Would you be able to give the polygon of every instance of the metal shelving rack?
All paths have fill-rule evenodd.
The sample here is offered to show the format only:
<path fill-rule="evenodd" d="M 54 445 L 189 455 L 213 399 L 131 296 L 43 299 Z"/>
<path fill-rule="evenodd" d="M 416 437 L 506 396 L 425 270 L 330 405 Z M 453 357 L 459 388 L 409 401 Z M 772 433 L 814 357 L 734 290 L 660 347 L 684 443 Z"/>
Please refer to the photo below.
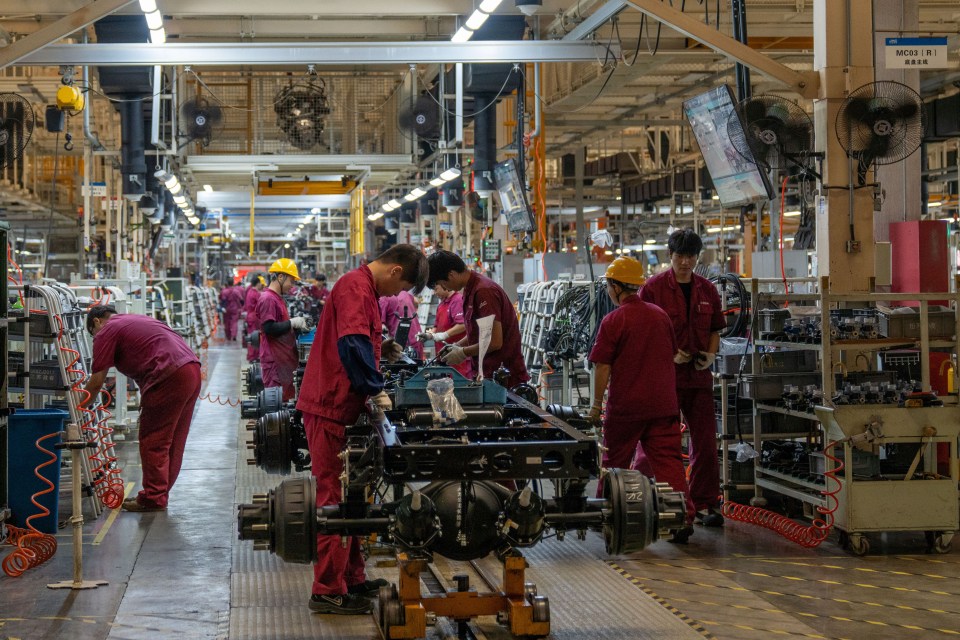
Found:
<path fill-rule="evenodd" d="M 789 295 L 792 302 L 818 302 L 822 336 L 819 344 L 755 339 L 751 363 L 754 372 L 760 371 L 761 347 L 784 351 L 815 350 L 819 353 L 823 404 L 813 414 L 761 401 L 753 401 L 753 446 L 759 452 L 764 440 L 804 438 L 821 449 L 838 440 L 837 456 L 845 462 L 834 520 L 844 542 L 858 555 L 869 551 L 869 543 L 863 534 L 872 531 L 927 531 L 931 549 L 946 553 L 960 522 L 957 488 L 960 477 L 957 440 L 960 435 L 960 409 L 955 396 L 943 398 L 945 407 L 904 408 L 894 404 L 834 405 L 836 369 L 854 371 L 861 360 L 873 371 L 880 352 L 907 347 L 918 351 L 921 391 L 931 392 L 930 359 L 931 349 L 949 349 L 955 358 L 960 349 L 960 277 L 951 293 L 877 293 L 831 294 L 828 278 L 822 277 L 817 294 Z M 833 339 L 829 331 L 831 309 L 847 308 L 856 303 L 871 306 L 907 300 L 918 301 L 919 336 L 862 339 Z M 760 458 L 754 459 L 753 505 L 764 506 L 763 490 L 791 497 L 814 507 L 829 506 L 823 494 L 827 484 L 763 467 Z M 914 444 L 918 448 L 910 469 L 901 478 L 887 473 L 882 479 L 861 477 L 854 474 L 855 449 L 866 449 L 877 455 L 881 446 L 891 444 Z M 951 340 L 930 335 L 929 308 L 932 301 L 950 299 L 955 323 Z M 808 433 L 763 433 L 761 417 L 767 411 L 810 420 L 813 429 Z M 766 302 L 782 301 L 785 294 L 760 292 L 760 287 L 772 281 L 751 280 L 753 336 L 759 336 L 756 310 Z M 949 444 L 949 476 L 937 476 L 936 443 Z M 721 378 L 723 426 L 726 430 L 729 397 L 727 393 L 730 378 Z M 750 485 L 729 485 L 727 445 L 722 446 L 724 488 L 746 488 Z M 826 473 L 837 467 L 825 457 Z M 917 469 L 924 473 L 924 479 L 915 479 Z"/>
<path fill-rule="evenodd" d="M 9 416 L 7 389 L 8 383 L 8 295 L 7 276 L 9 265 L 4 253 L 5 270 L 0 279 L 0 333 L 0 388 L 0 539 L 4 538 L 3 524 L 10 515 L 8 497 L 7 475 L 8 461 L 8 414 Z M 5 250 L 7 246 L 9 227 L 8 223 L 0 221 L 0 244 Z"/>

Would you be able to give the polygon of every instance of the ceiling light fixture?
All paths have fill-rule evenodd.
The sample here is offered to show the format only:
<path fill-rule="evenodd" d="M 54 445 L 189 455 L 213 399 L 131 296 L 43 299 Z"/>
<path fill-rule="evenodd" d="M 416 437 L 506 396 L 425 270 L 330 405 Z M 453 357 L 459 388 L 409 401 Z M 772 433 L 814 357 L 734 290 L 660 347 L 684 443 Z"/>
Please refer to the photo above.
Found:
<path fill-rule="evenodd" d="M 156 44 L 164 44 L 166 41 L 166 36 L 165 31 L 162 27 L 155 30 L 151 30 L 150 33 L 151 43 Z"/>
<path fill-rule="evenodd" d="M 454 35 L 451 39 L 452 42 L 461 43 L 468 41 L 479 28 L 485 23 L 488 18 L 497 8 L 501 4 L 502 0 L 484 0 L 479 6 L 467 19 L 464 24 Z"/>
<path fill-rule="evenodd" d="M 204 191 L 208 192 L 212 192 L 214 191 L 213 187 L 209 184 L 204 184 L 203 187 Z"/>
<path fill-rule="evenodd" d="M 380 219 L 384 217 L 384 212 L 380 211 L 382 212 L 377 212 L 369 215 L 367 218 L 368 221 L 375 221 Z"/>

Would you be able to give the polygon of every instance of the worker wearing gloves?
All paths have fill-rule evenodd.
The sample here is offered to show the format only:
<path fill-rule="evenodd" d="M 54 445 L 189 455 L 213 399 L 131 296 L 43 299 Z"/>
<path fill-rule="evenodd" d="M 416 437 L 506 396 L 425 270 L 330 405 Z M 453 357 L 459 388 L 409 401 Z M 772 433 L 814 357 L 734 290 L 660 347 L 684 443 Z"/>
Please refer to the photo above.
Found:
<path fill-rule="evenodd" d="M 142 470 L 142 489 L 136 497 L 123 501 L 122 510 L 137 512 L 158 511 L 167 509 L 169 494 L 179 474 L 195 405 L 201 386 L 200 362 L 184 340 L 164 323 L 146 316 L 130 314 L 119 315 L 113 306 L 98 305 L 90 308 L 87 314 L 86 327 L 93 337 L 92 373 L 85 387 L 86 394 L 82 406 L 91 403 L 99 392 L 111 367 L 134 381 L 140 389 L 139 447 Z"/>
<path fill-rule="evenodd" d="M 433 290 L 439 301 L 436 313 L 436 320 L 434 329 L 418 334 L 418 341 L 434 341 L 437 354 L 448 344 L 453 344 L 465 334 L 463 304 L 463 298 L 461 293 L 452 291 L 436 283 Z M 453 367 L 469 379 L 473 377 L 471 363 L 469 359 Z"/>
<path fill-rule="evenodd" d="M 419 249 L 405 243 L 392 247 L 373 261 L 346 274 L 337 281 L 325 305 L 307 363 L 297 407 L 302 413 L 316 487 L 316 503 L 318 507 L 339 503 L 341 499 L 340 475 L 344 467 L 339 456 L 346 442 L 345 427 L 356 423 L 368 399 L 375 408 L 388 411 L 393 404 L 384 389 L 384 379 L 379 370 L 380 357 L 393 361 L 400 356 L 399 346 L 389 340 L 381 343 L 381 320 L 377 299 L 413 288 L 422 289 L 427 273 L 426 259 Z M 373 607 L 370 599 L 386 580 L 366 580 L 359 540 L 353 536 L 344 547 L 339 535 L 317 535 L 318 553 L 309 607 L 312 612 L 336 614 L 364 614 Z"/>
<path fill-rule="evenodd" d="M 606 288 L 608 296 L 617 308 L 602 320 L 589 360 L 594 364 L 594 403 L 590 415 L 591 423 L 601 424 L 602 401 L 609 385 L 603 431 L 603 468 L 629 468 L 638 451 L 636 469 L 659 482 L 664 482 L 687 496 L 687 521 L 671 541 L 684 544 L 693 532 L 694 506 L 689 498 L 682 457 L 681 436 L 674 368 L 671 363 L 676 347 L 672 324 L 663 309 L 640 300 L 636 292 L 644 284 L 643 267 L 636 259 L 618 256 L 606 270 Z"/>
<path fill-rule="evenodd" d="M 430 272 L 428 286 L 434 287 L 438 284 L 444 288 L 456 292 L 463 291 L 465 337 L 456 343 L 445 348 L 440 360 L 451 366 L 459 365 L 469 358 L 476 359 L 479 353 L 479 331 L 476 319 L 494 315 L 493 329 L 490 343 L 481 366 L 485 377 L 491 380 L 497 368 L 504 366 L 510 373 L 507 386 L 511 388 L 529 379 L 521 349 L 521 337 L 516 312 L 505 291 L 493 281 L 468 269 L 462 259 L 454 253 L 442 250 L 434 253 L 429 257 Z"/>
<path fill-rule="evenodd" d="M 408 346 L 413 349 L 419 359 L 423 359 L 423 344 L 412 339 L 421 333 L 421 326 L 417 317 L 418 303 L 412 294 L 408 291 L 402 291 L 395 296 L 381 297 L 378 302 L 381 314 L 381 319 L 384 329 L 390 337 L 395 337 L 397 329 L 403 317 L 412 317 L 408 335 L 407 345 L 399 345 L 402 347 Z"/>
<path fill-rule="evenodd" d="M 719 347 L 720 332 L 726 325 L 722 312 L 721 301 L 715 286 L 709 280 L 693 273 L 702 248 L 702 240 L 691 228 L 672 233 L 668 241 L 671 268 L 651 278 L 641 290 L 640 299 L 657 305 L 666 311 L 672 322 L 678 348 L 674 356 L 678 401 L 689 435 L 690 495 L 697 509 L 697 520 L 706 526 L 722 527 L 724 519 L 719 510 L 720 490 L 712 375 L 710 370 Z"/>
<path fill-rule="evenodd" d="M 307 319 L 303 317 L 290 318 L 287 308 L 282 296 L 288 293 L 299 278 L 298 266 L 291 260 L 284 257 L 274 262 L 268 270 L 271 278 L 268 286 L 260 296 L 257 302 L 256 313 L 260 326 L 260 348 L 259 353 L 264 387 L 283 387 L 283 401 L 294 399 L 293 375 L 299 364 L 299 357 L 296 345 L 296 331 L 307 332 Z"/>
<path fill-rule="evenodd" d="M 256 313 L 256 308 L 258 300 L 265 285 L 265 279 L 259 274 L 254 273 L 249 276 L 249 285 L 245 292 L 244 307 L 245 319 L 245 332 L 248 336 L 261 327 Z M 247 345 L 247 361 L 252 362 L 258 358 L 259 354 L 259 350 L 252 343 Z"/>

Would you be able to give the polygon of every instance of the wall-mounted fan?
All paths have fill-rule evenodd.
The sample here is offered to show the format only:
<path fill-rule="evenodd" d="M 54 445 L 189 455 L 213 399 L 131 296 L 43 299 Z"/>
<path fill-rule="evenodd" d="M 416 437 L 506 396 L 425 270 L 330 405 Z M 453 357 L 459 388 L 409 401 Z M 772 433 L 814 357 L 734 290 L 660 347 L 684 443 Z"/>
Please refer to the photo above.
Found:
<path fill-rule="evenodd" d="M 223 127 L 223 112 L 220 106 L 211 102 L 201 95 L 185 101 L 179 107 L 180 118 L 181 138 L 184 142 L 196 141 L 205 147 L 209 145 L 211 141 L 219 135 Z"/>
<path fill-rule="evenodd" d="M 293 83 L 279 91 L 274 100 L 274 109 L 277 116 L 277 125 L 291 144 L 300 149 L 307 150 L 324 143 L 325 119 L 331 112 L 326 90 L 326 85 L 322 78 L 314 78 L 306 82 Z"/>
<path fill-rule="evenodd" d="M 738 104 L 728 123 L 728 134 L 736 150 L 746 159 L 751 159 L 759 166 L 769 171 L 786 172 L 793 167 L 807 167 L 807 158 L 813 149 L 813 126 L 809 117 L 798 104 L 778 96 L 762 95 L 746 99 Z"/>
<path fill-rule="evenodd" d="M 401 107 L 398 114 L 398 128 L 407 136 L 415 135 L 421 138 L 436 139 L 440 135 L 439 106 L 435 99 L 425 93 L 414 99 L 412 99 Z"/>
<path fill-rule="evenodd" d="M 36 121 L 35 113 L 29 102 L 21 96 L 14 93 L 0 93 L 0 168 L 8 166 L 21 157 L 24 149 L 30 140 Z"/>
<path fill-rule="evenodd" d="M 850 93 L 838 111 L 836 122 L 836 133 L 840 144 L 849 157 L 858 161 L 858 179 L 861 186 L 866 180 L 866 173 L 871 165 L 893 164 L 906 158 L 918 149 L 923 139 L 924 129 L 922 98 L 918 93 L 906 85 L 893 81 L 876 81 L 862 86 Z"/>

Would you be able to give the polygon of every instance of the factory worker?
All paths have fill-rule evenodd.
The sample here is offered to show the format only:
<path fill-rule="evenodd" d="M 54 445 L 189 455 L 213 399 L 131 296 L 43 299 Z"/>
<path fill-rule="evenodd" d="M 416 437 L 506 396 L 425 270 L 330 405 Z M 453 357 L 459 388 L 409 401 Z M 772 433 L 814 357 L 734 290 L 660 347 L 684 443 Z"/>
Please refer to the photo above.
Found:
<path fill-rule="evenodd" d="M 148 316 L 129 314 L 118 314 L 112 306 L 98 305 L 88 309 L 86 327 L 93 337 L 92 373 L 84 389 L 89 395 L 83 404 L 87 404 L 97 396 L 111 367 L 134 381 L 140 389 L 139 448 L 142 467 L 142 489 L 137 496 L 122 502 L 122 510 L 138 512 L 166 510 L 170 490 L 178 477 L 195 404 L 201 388 L 200 362 L 184 340 L 164 323 Z"/>
<path fill-rule="evenodd" d="M 260 346 L 259 353 L 264 387 L 282 387 L 283 391 L 282 397 L 285 402 L 294 398 L 293 375 L 299 364 L 299 357 L 296 344 L 296 331 L 307 331 L 307 319 L 302 317 L 290 318 L 283 296 L 289 292 L 299 278 L 298 266 L 289 258 L 280 258 L 269 267 L 270 282 L 257 301 L 256 315 L 260 325 Z"/>
<path fill-rule="evenodd" d="M 435 326 L 432 330 L 421 333 L 417 338 L 424 341 L 434 341 L 437 354 L 446 345 L 455 343 L 465 335 L 463 304 L 463 298 L 461 293 L 452 291 L 436 283 L 433 290 L 439 301 L 436 312 Z M 453 367 L 469 379 L 473 377 L 470 359 L 469 358 L 462 363 Z"/>
<path fill-rule="evenodd" d="M 617 257 L 606 270 L 606 292 L 617 308 L 602 320 L 589 360 L 594 364 L 594 402 L 590 416 L 592 422 L 599 425 L 604 394 L 607 390 L 607 403 L 603 424 L 603 468 L 629 468 L 638 451 L 643 453 L 634 468 L 686 495 L 688 491 L 682 458 L 681 436 L 673 360 L 676 347 L 671 321 L 662 309 L 640 300 L 636 293 L 644 282 L 642 265 L 631 257 Z M 673 542 L 685 543 L 693 531 L 694 507 L 688 496 L 686 526 L 675 534 Z"/>
<path fill-rule="evenodd" d="M 308 288 L 307 292 L 309 296 L 318 301 L 322 312 L 322 306 L 327 302 L 325 301 L 329 298 L 330 292 L 327 286 L 327 279 L 325 274 L 319 273 L 321 274 L 316 274 L 313 280 L 313 286 Z"/>
<path fill-rule="evenodd" d="M 244 303 L 244 295 L 241 287 L 236 286 L 232 283 L 227 283 L 222 290 L 222 303 L 224 310 L 223 314 L 224 330 L 225 339 L 228 341 L 236 341 L 237 332 L 240 313 Z"/>
<path fill-rule="evenodd" d="M 426 279 L 427 260 L 417 247 L 398 243 L 373 261 L 342 276 L 334 286 L 321 317 L 306 368 L 297 406 L 302 413 L 316 486 L 316 505 L 320 507 L 340 503 L 342 462 L 339 456 L 346 443 L 345 428 L 357 422 L 369 397 L 373 405 L 385 410 L 391 409 L 391 400 L 383 390 L 384 380 L 378 368 L 381 355 L 389 361 L 400 357 L 400 348 L 391 340 L 381 342 L 381 319 L 377 300 L 412 288 L 421 289 Z M 359 540 L 354 536 L 343 547 L 340 535 L 317 535 L 318 552 L 309 607 L 313 612 L 336 614 L 363 614 L 372 608 L 371 598 L 386 580 L 366 580 Z"/>
<path fill-rule="evenodd" d="M 256 273 L 251 273 L 248 278 L 249 285 L 245 292 L 244 305 L 246 334 L 249 335 L 260 329 L 260 324 L 256 313 L 257 303 L 263 289 L 266 283 L 264 277 Z M 254 362 L 259 356 L 259 349 L 252 344 L 247 345 L 247 362 Z"/>
<path fill-rule="evenodd" d="M 666 311 L 672 322 L 678 348 L 675 354 L 677 392 L 680 410 L 689 432 L 690 493 L 697 510 L 697 520 L 706 526 L 720 527 L 724 524 L 720 510 L 720 489 L 712 374 L 710 368 L 715 360 L 720 341 L 720 330 L 726 327 L 719 295 L 715 286 L 708 279 L 693 273 L 703 246 L 700 238 L 692 229 L 676 230 L 668 239 L 671 268 L 651 278 L 640 293 L 641 299 L 657 305 Z"/>
<path fill-rule="evenodd" d="M 479 332 L 477 319 L 493 315 L 494 320 L 491 340 L 482 364 L 482 370 L 485 378 L 492 379 L 495 371 L 502 366 L 509 370 L 508 389 L 529 380 L 521 348 L 521 338 L 516 312 L 505 291 L 493 281 L 468 269 L 462 259 L 454 253 L 440 250 L 429 256 L 430 272 L 428 286 L 433 287 L 439 284 L 444 288 L 456 292 L 463 291 L 465 337 L 446 348 L 442 361 L 454 367 L 470 358 L 475 361 L 479 352 Z"/>
<path fill-rule="evenodd" d="M 378 302 L 383 326 L 389 336 L 395 337 L 397 329 L 403 317 L 412 317 L 406 345 L 415 351 L 417 358 L 423 359 L 423 344 L 415 339 L 422 331 L 417 315 L 418 303 L 412 294 L 408 291 L 402 291 L 395 296 L 389 296 L 381 297 Z"/>

